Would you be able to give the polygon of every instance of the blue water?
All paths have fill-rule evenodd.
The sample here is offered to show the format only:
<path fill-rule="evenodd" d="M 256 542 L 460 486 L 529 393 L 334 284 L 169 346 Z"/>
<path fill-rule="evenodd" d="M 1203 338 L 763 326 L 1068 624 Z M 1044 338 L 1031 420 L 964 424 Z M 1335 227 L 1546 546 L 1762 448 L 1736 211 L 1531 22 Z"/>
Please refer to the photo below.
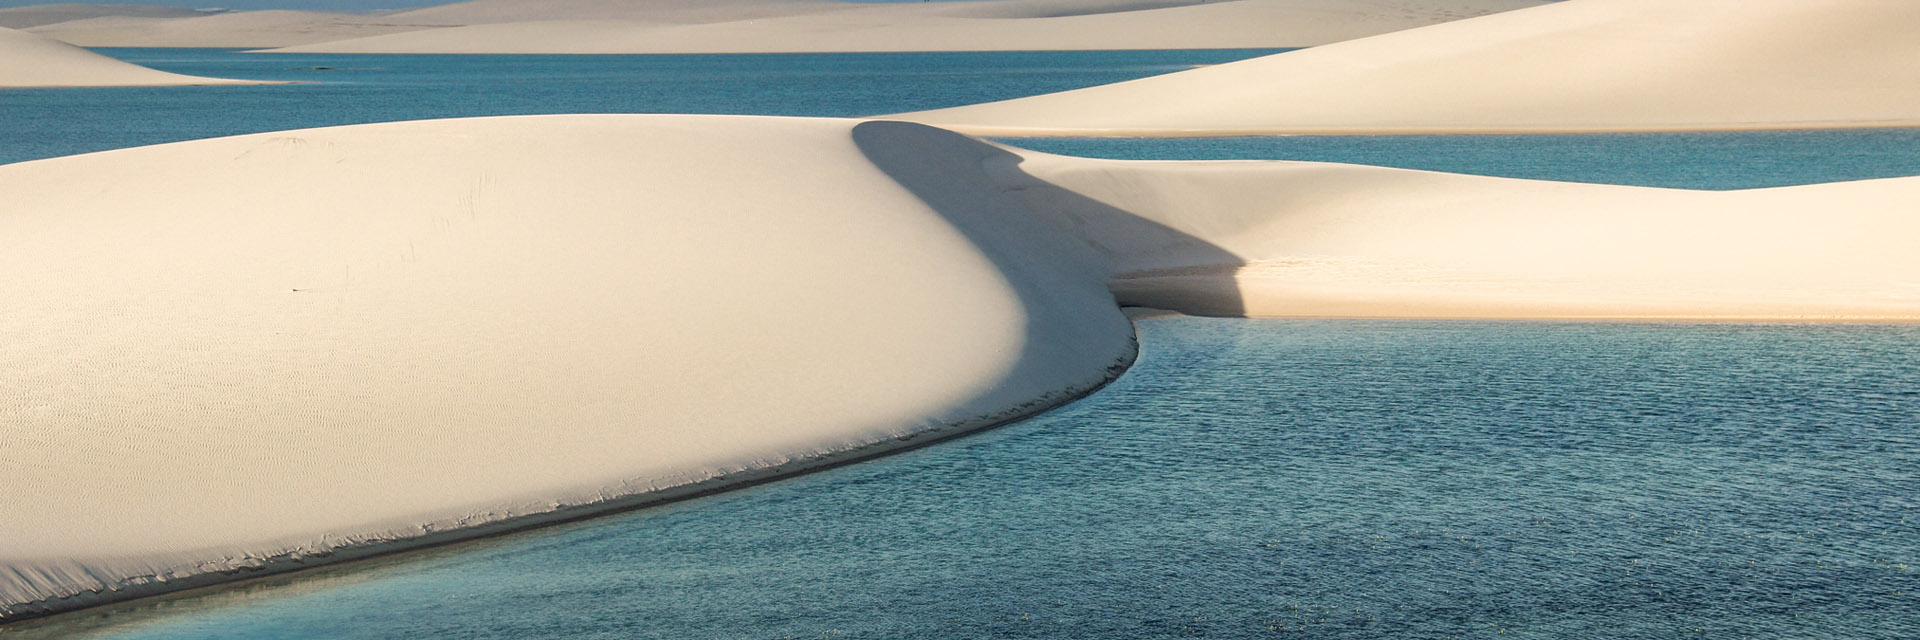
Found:
<path fill-rule="evenodd" d="M 1033 420 L 922 450 L 706 499 L 173 602 L 139 605 L 90 620 L 103 638 L 1177 638 L 1920 638 L 1920 327 L 1228 320 L 1181 318 L 1143 321 L 1144 357 L 1119 381 L 1085 401 Z"/>
<path fill-rule="evenodd" d="M 937 108 L 1086 87 L 1267 54 L 1277 50 L 903 53 L 867 54 L 555 56 L 522 55 L 434 56 L 261 54 L 201 49 L 102 49 L 103 53 L 163 70 L 204 76 L 304 82 L 308 84 L 277 86 L 0 90 L 0 163 L 199 138 L 301 128 L 429 118 L 558 113 L 702 113 L 827 116 L 860 116 Z"/>
<path fill-rule="evenodd" d="M 1089 399 L 1031 421 L 898 456 L 696 501 L 467 545 L 92 611 L 0 630 L 0 637 L 255 638 L 1301 637 L 1306 638 L 1920 638 L 1920 327 L 1869 326 L 1247 321 L 1175 318 L 1143 322 L 1144 358 L 1123 379 Z M 511 113 L 676 112 L 854 115 L 935 107 L 1094 84 L 1252 55 L 1257 52 L 906 54 L 806 56 L 268 56 L 197 50 L 110 50 L 111 54 L 184 73 L 316 81 L 281 87 L 0 91 L 0 162 L 226 134 L 374 121 Z M 1346 161 L 1503 175 L 1699 188 L 1736 188 L 1920 173 L 1920 141 L 1913 130 L 1712 134 L 1020 141 L 1045 150 L 1135 158 L 1265 157 Z"/>
<path fill-rule="evenodd" d="M 1037 150 L 1085 157 L 1180 160 L 1263 159 L 1336 162 L 1533 179 L 1715 190 L 1756 188 L 1920 175 L 1920 128 L 1897 129 L 1546 135 L 1252 137 L 1172 140 L 1130 139 L 1011 139 L 1009 143 Z"/>

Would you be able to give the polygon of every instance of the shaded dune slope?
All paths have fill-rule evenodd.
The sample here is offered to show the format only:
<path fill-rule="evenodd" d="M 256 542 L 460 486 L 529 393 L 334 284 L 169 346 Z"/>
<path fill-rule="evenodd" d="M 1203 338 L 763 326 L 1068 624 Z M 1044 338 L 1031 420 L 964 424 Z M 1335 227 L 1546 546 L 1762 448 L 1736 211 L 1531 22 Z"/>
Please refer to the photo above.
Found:
<path fill-rule="evenodd" d="M 877 121 L 863 130 L 900 129 L 893 139 L 920 141 L 891 148 L 926 163 L 961 162 L 929 172 L 958 202 L 997 190 L 1100 254 L 1118 302 L 1206 315 L 1274 317 L 1406 317 L 1439 318 L 1920 320 L 1920 177 L 1737 191 L 1701 191 L 1512 179 L 1341 164 L 1281 161 L 1124 161 L 1058 156 L 967 139 L 942 129 Z M 919 148 L 945 148 L 941 154 L 920 154 Z"/>
<path fill-rule="evenodd" d="M 1215 136 L 1286 133 L 1401 133 L 1671 130 L 1896 126 L 1920 125 L 1920 37 L 1920 3 L 1883 0 L 1570 0 L 1550 5 L 1431 26 L 1152 78 L 1050 95 L 899 116 L 908 119 L 983 135 L 1076 135 Z"/>

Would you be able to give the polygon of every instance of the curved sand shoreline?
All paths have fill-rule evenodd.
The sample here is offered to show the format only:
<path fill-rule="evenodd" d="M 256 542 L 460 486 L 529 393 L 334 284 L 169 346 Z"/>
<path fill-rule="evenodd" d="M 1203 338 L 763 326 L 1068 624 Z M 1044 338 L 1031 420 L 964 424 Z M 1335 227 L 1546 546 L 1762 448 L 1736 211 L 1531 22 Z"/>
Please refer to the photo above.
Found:
<path fill-rule="evenodd" d="M 1303 162 L 1152 162 L 1079 159 L 1011 149 L 918 124 L 827 119 L 705 116 L 537 116 L 362 125 L 171 144 L 0 166 L 0 187 L 11 196 L 0 230 L 10 240 L 0 331 L 23 338 L 1 354 L 0 428 L 0 462 L 19 498 L 0 508 L 0 555 L 0 617 L 9 620 L 535 526 L 756 482 L 966 432 L 1043 410 L 1110 381 L 1135 353 L 1121 303 L 1219 315 L 1384 317 L 1920 319 L 1920 177 L 1728 192 L 1570 184 Z"/>
<path fill-rule="evenodd" d="M 768 467 L 747 469 L 668 488 L 606 499 L 600 502 L 568 506 L 542 513 L 525 514 L 407 537 L 350 541 L 317 554 L 290 551 L 267 557 L 249 558 L 248 565 L 161 579 L 159 574 L 133 577 L 117 587 L 30 603 L 0 619 L 0 627 L 22 622 L 29 625 L 64 614 L 166 595 L 184 595 L 189 591 L 225 587 L 239 582 L 321 567 L 328 567 L 531 530 L 704 497 L 822 471 L 924 447 L 1024 420 L 1079 400 L 1101 389 L 1132 365 L 1138 345 L 1125 358 L 1110 365 L 1108 378 L 1092 385 L 1055 392 L 1009 412 L 970 424 L 950 425 Z"/>

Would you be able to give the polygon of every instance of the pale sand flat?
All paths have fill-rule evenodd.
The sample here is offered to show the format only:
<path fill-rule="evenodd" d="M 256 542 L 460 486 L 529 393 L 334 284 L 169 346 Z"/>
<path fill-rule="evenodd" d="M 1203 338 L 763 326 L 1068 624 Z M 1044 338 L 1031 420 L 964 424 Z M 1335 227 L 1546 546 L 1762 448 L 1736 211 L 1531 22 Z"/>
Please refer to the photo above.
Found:
<path fill-rule="evenodd" d="M 559 20 L 635 20 L 647 22 L 691 23 L 732 21 L 840 10 L 857 10 L 871 5 L 833 0 L 649 0 L 642 2 L 615 0 L 472 0 L 393 13 L 394 18 L 407 21 L 456 25 L 467 25 Z"/>
<path fill-rule="evenodd" d="M 418 22 L 381 15 L 282 10 L 264 10 L 179 18 L 131 16 L 109 16 L 63 22 L 35 27 L 28 31 L 68 43 L 90 47 L 256 48 L 285 46 L 450 26 L 446 23 Z"/>
<path fill-rule="evenodd" d="M 263 82 L 200 77 L 169 73 L 136 65 L 22 31 L 0 28 L 0 88 L 226 85 L 247 84 L 269 84 Z"/>
<path fill-rule="evenodd" d="M 1573 0 L 1130 82 L 1016 100 L 897 116 L 982 135 L 1212 136 L 1299 133 L 1421 133 L 1639 131 L 1895 126 L 1920 126 L 1920 2 L 1894 0 Z"/>
<path fill-rule="evenodd" d="M 70 21 L 111 16 L 158 18 L 181 18 L 207 15 L 207 11 L 178 7 L 112 4 L 108 5 L 69 3 L 0 8 L 0 28 L 21 29 Z"/>
<path fill-rule="evenodd" d="M 27 616 L 469 537 L 764 479 L 1028 415 L 1103 383 L 1132 358 L 1131 334 L 1117 303 L 1226 315 L 1440 317 L 1920 320 L 1920 177 L 1725 193 L 1556 183 L 1317 163 L 1094 161 L 1013 150 L 913 123 L 718 116 L 541 116 L 366 125 L 189 142 L 0 166 L 0 270 L 0 336 L 0 463 L 10 488 L 0 518 L 0 618 Z"/>

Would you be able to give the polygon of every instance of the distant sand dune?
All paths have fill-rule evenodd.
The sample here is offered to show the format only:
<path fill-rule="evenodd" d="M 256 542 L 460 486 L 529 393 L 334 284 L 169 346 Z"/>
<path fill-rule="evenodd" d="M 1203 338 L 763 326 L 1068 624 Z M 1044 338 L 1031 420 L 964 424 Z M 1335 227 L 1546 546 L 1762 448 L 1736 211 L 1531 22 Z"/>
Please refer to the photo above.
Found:
<path fill-rule="evenodd" d="M 135 65 L 70 45 L 12 29 L 0 28 L 0 88 L 216 85 L 243 84 L 260 84 L 250 81 L 197 77 L 170 73 Z"/>
<path fill-rule="evenodd" d="M 0 8 L 0 28 L 20 29 L 77 20 L 111 16 L 145 17 L 150 18 L 180 18 L 206 15 L 207 11 L 177 7 L 130 5 L 103 5 L 71 3 Z"/>
<path fill-rule="evenodd" d="M 411 32 L 285 48 L 282 52 L 383 53 L 674 53 L 1001 50 L 1174 49 L 1308 46 L 1538 4 L 1531 0 L 1449 0 L 1439 5 L 1401 0 L 1231 0 L 1211 3 L 1123 0 L 1013 2 L 1003 1 L 885 4 L 849 9 L 823 10 L 760 18 L 683 24 L 653 24 L 611 20 L 514 22 Z"/>
<path fill-rule="evenodd" d="M 242 12 L 185 19 L 118 15 L 35 26 L 37 33 L 84 46 L 230 47 L 280 48 L 290 52 L 383 53 L 676 53 L 1296 47 L 1309 46 L 1541 4 L 1544 0 L 989 0 L 954 2 L 874 4 L 831 0 L 480 0 L 377 15 L 279 11 Z"/>
<path fill-rule="evenodd" d="M 899 116 L 977 134 L 1016 135 L 1214 136 L 1289 133 L 1405 133 L 1743 129 L 1920 125 L 1920 16 L 1920 2 L 1879 0 L 1571 0 L 1551 5 L 1454 22 L 1158 77 L 1050 95 Z"/>

